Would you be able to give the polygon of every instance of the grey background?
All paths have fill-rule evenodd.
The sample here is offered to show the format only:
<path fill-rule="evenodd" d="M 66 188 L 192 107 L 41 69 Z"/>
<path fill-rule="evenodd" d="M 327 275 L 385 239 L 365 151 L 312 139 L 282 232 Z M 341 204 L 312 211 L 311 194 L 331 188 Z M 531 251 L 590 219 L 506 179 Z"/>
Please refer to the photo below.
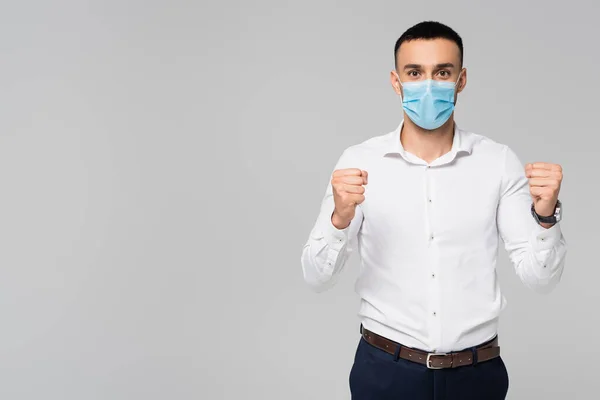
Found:
<path fill-rule="evenodd" d="M 299 259 L 335 161 L 345 147 L 396 128 L 401 114 L 399 101 L 388 83 L 394 42 L 407 27 L 426 19 L 439 20 L 455 28 L 464 38 L 469 81 L 456 109 L 459 126 L 512 146 L 524 161 L 560 162 L 566 171 L 561 197 L 565 205 L 564 233 L 570 247 L 563 282 L 551 296 L 539 296 L 522 287 L 503 252 L 498 266 L 508 305 L 501 322 L 502 351 L 511 376 L 510 399 L 589 399 L 596 392 L 598 312 L 597 211 L 598 99 L 598 3 L 593 1 L 413 2 L 315 1 L 290 2 L 96 1 L 4 1 L 0 3 L 0 293 L 0 399 L 349 399 L 348 375 L 358 338 L 357 298 L 352 289 L 359 261 L 353 257 L 339 284 L 329 292 L 314 295 L 303 283 Z"/>

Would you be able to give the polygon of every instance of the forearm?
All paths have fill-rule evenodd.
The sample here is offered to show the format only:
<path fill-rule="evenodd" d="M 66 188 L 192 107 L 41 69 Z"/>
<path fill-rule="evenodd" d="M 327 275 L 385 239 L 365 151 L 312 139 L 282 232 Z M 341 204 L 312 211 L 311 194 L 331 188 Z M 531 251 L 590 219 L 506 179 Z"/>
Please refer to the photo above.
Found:
<path fill-rule="evenodd" d="M 540 293 L 547 293 L 553 290 L 560 280 L 564 269 L 567 246 L 559 225 L 554 225 L 548 228 L 541 226 L 533 232 L 529 241 L 514 249 L 509 253 L 517 274 L 523 283 L 528 287 Z"/>
<path fill-rule="evenodd" d="M 341 224 L 332 217 L 329 222 L 320 220 L 312 230 L 308 240 L 302 249 L 301 262 L 304 278 L 307 284 L 316 291 L 322 291 L 327 289 L 334 285 L 337 277 L 343 268 L 351 251 L 348 246 L 349 236 L 349 224 Z M 336 225 L 340 226 L 347 225 L 342 229 L 338 229 Z"/>

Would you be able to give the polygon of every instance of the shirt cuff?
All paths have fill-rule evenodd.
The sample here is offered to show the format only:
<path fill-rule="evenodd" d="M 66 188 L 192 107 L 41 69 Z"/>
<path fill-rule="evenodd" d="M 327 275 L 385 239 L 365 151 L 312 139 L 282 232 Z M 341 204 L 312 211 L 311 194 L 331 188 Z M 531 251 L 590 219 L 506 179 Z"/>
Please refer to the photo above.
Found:
<path fill-rule="evenodd" d="M 330 248 L 334 250 L 339 251 L 346 243 L 348 239 L 350 225 L 343 229 L 339 229 L 334 226 L 331 220 L 331 217 L 322 219 L 320 222 L 319 227 L 320 235 L 327 243 Z"/>
<path fill-rule="evenodd" d="M 560 224 L 558 222 L 548 229 L 536 223 L 536 228 L 534 231 L 532 238 L 532 242 L 533 248 L 537 251 L 549 250 L 554 247 L 560 242 L 562 235 Z"/>

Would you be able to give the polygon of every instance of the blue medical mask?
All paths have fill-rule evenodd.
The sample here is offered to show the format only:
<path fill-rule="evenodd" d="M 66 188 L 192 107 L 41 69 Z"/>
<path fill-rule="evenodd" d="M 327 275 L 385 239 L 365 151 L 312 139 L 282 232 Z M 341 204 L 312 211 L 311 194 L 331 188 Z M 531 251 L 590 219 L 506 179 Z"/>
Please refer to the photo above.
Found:
<path fill-rule="evenodd" d="M 450 117 L 454 109 L 454 100 L 456 84 L 461 78 L 462 70 L 456 82 L 439 81 L 431 79 L 411 82 L 400 83 L 403 89 L 402 105 L 404 110 L 410 119 L 417 125 L 426 130 L 433 130 L 438 128 L 444 124 Z"/>

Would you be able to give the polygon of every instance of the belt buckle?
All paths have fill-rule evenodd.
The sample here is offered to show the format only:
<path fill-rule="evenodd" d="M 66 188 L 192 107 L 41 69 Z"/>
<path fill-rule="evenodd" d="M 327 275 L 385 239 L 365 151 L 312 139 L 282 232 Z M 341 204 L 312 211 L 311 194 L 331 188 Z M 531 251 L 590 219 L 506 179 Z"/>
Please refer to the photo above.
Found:
<path fill-rule="evenodd" d="M 439 369 L 443 369 L 446 367 L 435 367 L 431 365 L 431 356 L 444 356 L 449 354 L 447 353 L 428 353 L 426 361 L 426 365 L 428 369 L 438 370 Z"/>

